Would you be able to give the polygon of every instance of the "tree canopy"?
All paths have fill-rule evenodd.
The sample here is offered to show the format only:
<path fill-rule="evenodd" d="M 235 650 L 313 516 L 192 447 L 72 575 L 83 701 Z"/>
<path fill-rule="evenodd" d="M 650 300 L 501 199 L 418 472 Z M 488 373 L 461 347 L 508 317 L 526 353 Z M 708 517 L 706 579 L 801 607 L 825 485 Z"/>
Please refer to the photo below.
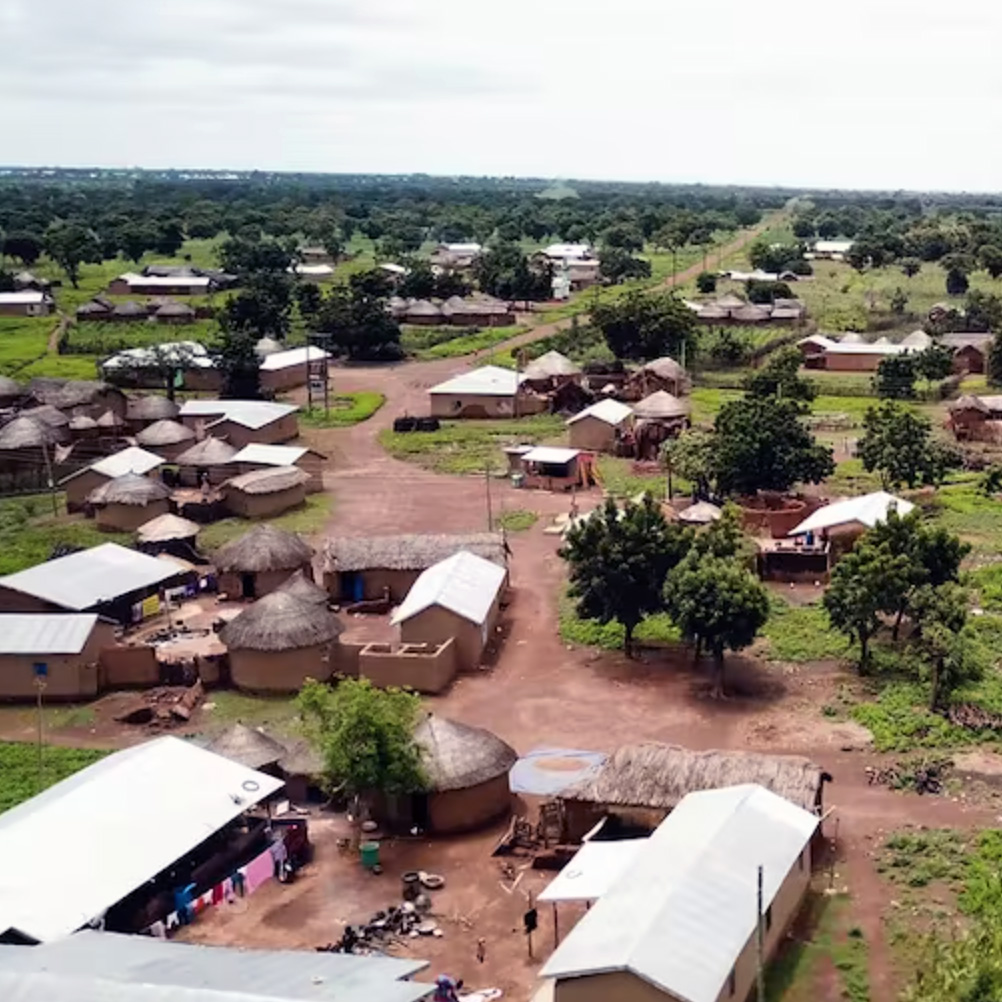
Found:
<path fill-rule="evenodd" d="M 800 376 L 799 372 L 802 359 L 799 351 L 793 346 L 780 349 L 769 356 L 768 361 L 745 378 L 743 385 L 748 396 L 755 398 L 763 398 L 772 397 L 810 402 L 816 396 L 817 388 L 815 381 Z"/>
<path fill-rule="evenodd" d="M 667 355 L 677 358 L 694 349 L 696 342 L 696 322 L 691 311 L 679 298 L 670 293 L 651 293 L 633 291 L 612 303 L 601 303 L 592 312 L 592 323 L 601 330 L 608 347 L 618 359 L 649 360 Z"/>
<path fill-rule="evenodd" d="M 857 445 L 857 451 L 866 471 L 879 473 L 884 489 L 896 488 L 904 484 L 913 488 L 918 484 L 938 484 L 949 469 L 957 464 L 958 456 L 947 444 L 933 441 L 930 421 L 910 409 L 889 399 L 876 407 L 869 408 L 864 417 L 864 434 Z"/>

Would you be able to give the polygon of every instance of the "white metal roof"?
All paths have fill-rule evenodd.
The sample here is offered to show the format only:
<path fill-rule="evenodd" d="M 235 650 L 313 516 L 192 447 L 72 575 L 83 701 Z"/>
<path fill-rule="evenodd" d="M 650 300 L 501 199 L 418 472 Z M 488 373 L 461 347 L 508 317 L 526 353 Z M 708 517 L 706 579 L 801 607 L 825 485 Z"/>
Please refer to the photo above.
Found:
<path fill-rule="evenodd" d="M 542 969 L 543 976 L 561 979 L 626 970 L 684 1002 L 715 1002 L 755 927 L 757 870 L 763 866 L 764 904 L 767 908 L 816 829 L 819 818 L 759 786 L 751 784 L 688 794 L 654 833 L 624 873 L 571 932 Z"/>
<path fill-rule="evenodd" d="M 843 341 L 830 344 L 826 348 L 827 354 L 840 355 L 894 355 L 908 352 L 913 349 L 909 345 L 886 343 L 847 343 Z"/>
<path fill-rule="evenodd" d="M 854 243 L 853 240 L 822 240 L 815 241 L 814 248 L 815 253 L 845 253 L 851 249 Z"/>
<path fill-rule="evenodd" d="M 0 578 L 0 586 L 47 601 L 70 610 L 80 611 L 161 582 L 179 573 L 178 569 L 145 554 L 109 542 L 36 565 L 32 567 Z"/>
<path fill-rule="evenodd" d="M 824 348 L 829 348 L 838 342 L 824 335 L 818 334 L 815 334 L 804 337 L 796 342 L 798 346 L 806 344 L 812 344 Z"/>
<path fill-rule="evenodd" d="M 580 450 L 569 448 L 545 446 L 536 446 L 522 455 L 522 461 L 527 462 L 561 465 L 569 463 L 580 455 Z"/>
<path fill-rule="evenodd" d="M 254 804 L 280 789 L 283 782 L 175 737 L 162 737 L 113 754 L 0 816 L 0 859 L 22 861 L 22 865 L 0 867 L 0 930 L 13 929 L 41 943 L 70 934 L 162 871 Z"/>
<path fill-rule="evenodd" d="M 331 357 L 330 353 L 317 347 L 305 346 L 271 353 L 262 360 L 259 368 L 263 371 L 279 370 L 304 364 L 310 361 L 318 361 Z"/>
<path fill-rule="evenodd" d="M 594 901 L 600 898 L 613 887 L 618 879 L 634 861 L 647 842 L 647 838 L 638 838 L 609 841 L 586 841 L 574 856 L 536 899 L 543 904 L 564 901 Z"/>
<path fill-rule="evenodd" d="M 888 511 L 893 509 L 903 516 L 913 510 L 914 504 L 883 491 L 878 491 L 869 494 L 840 500 L 819 508 L 795 527 L 788 535 L 793 536 L 815 531 L 853 524 L 859 524 L 870 529 L 879 522 L 886 520 Z"/>
<path fill-rule="evenodd" d="M 83 650 L 98 618 L 96 614 L 0 613 L 0 655 L 78 654 Z"/>
<path fill-rule="evenodd" d="M 164 464 L 163 458 L 138 446 L 131 446 L 91 464 L 90 469 L 106 477 L 115 478 L 130 473 L 144 475 Z"/>
<path fill-rule="evenodd" d="M 211 281 L 210 277 L 193 275 L 157 276 L 148 276 L 135 273 L 125 273 L 118 278 L 130 286 L 148 286 L 168 288 L 170 287 L 187 286 L 191 288 L 197 288 L 208 289 Z"/>
<path fill-rule="evenodd" d="M 479 253 L 482 249 L 481 244 L 474 242 L 468 242 L 466 243 L 445 243 L 441 246 L 446 250 L 455 253 Z"/>
<path fill-rule="evenodd" d="M 507 573 L 505 568 L 467 551 L 462 550 L 424 570 L 415 581 L 404 600 L 392 616 L 391 623 L 396 625 L 407 620 L 433 606 L 443 607 L 476 624 L 483 624 L 504 583 Z"/>
<path fill-rule="evenodd" d="M 319 264 L 300 264 L 290 267 L 288 271 L 297 275 L 313 277 L 329 277 L 335 273 L 335 268 L 328 264 L 321 263 Z"/>
<path fill-rule="evenodd" d="M 266 401 L 248 400 L 188 400 L 182 406 L 179 417 L 202 417 L 229 420 L 255 431 L 300 409 L 296 405 Z"/>
<path fill-rule="evenodd" d="M 352 1002 L 412 1002 L 434 989 L 432 985 L 400 980 L 426 969 L 426 961 L 299 950 L 266 950 L 190 944 L 148 937 L 84 930 L 68 937 L 38 946 L 0 947 L 0 972 L 29 974 L 43 971 L 80 982 L 91 977 L 132 987 L 153 986 L 205 990 L 215 1002 L 217 992 L 246 994 L 254 997 Z M 91 1002 L 93 996 L 81 996 Z"/>
<path fill-rule="evenodd" d="M 13 292 L 0 292 L 0 305 L 31 305 L 40 304 L 44 302 L 49 298 L 47 294 L 41 291 L 33 290 L 25 290 Z"/>
<path fill-rule="evenodd" d="M 508 369 L 489 365 L 471 371 L 462 373 L 442 383 L 432 387 L 428 392 L 433 394 L 504 396 L 514 396 L 518 387 L 525 379 L 524 375 Z"/>
<path fill-rule="evenodd" d="M 626 404 L 611 398 L 606 398 L 587 407 L 567 420 L 566 424 L 571 425 L 587 417 L 591 417 L 613 426 L 617 426 L 633 414 L 633 409 Z"/>
<path fill-rule="evenodd" d="M 253 443 L 246 446 L 230 459 L 230 463 L 250 463 L 273 466 L 293 466 L 310 450 L 306 447 Z"/>
<path fill-rule="evenodd" d="M 543 250 L 543 254 L 548 257 L 554 258 L 571 259 L 578 259 L 586 257 L 592 251 L 589 243 L 556 243 L 550 245 Z"/>
<path fill-rule="evenodd" d="M 150 367 L 167 363 L 189 368 L 211 369 L 215 367 L 216 363 L 203 344 L 192 341 L 177 341 L 142 347 L 127 349 L 113 355 L 100 364 L 102 369 L 132 369 Z"/>
<path fill-rule="evenodd" d="M 409 273 L 409 269 L 402 265 L 392 262 L 384 262 L 377 266 L 379 269 L 395 275 L 405 275 Z"/>

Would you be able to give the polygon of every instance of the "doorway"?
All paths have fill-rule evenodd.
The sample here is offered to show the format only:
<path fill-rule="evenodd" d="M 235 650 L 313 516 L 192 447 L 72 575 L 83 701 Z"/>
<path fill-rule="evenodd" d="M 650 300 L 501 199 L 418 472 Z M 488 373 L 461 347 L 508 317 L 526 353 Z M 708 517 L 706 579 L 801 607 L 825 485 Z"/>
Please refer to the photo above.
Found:
<path fill-rule="evenodd" d="M 252 599 L 256 598 L 256 581 L 255 574 L 251 573 L 243 573 L 241 576 L 241 592 L 243 598 Z"/>

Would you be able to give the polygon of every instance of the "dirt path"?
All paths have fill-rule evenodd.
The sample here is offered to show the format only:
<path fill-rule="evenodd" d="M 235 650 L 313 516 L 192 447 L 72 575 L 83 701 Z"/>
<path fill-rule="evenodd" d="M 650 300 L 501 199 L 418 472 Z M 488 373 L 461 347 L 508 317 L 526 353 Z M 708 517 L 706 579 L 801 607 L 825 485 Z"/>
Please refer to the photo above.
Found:
<path fill-rule="evenodd" d="M 60 312 L 58 315 L 58 321 L 50 334 L 47 344 L 47 354 L 57 354 L 59 349 L 59 342 L 63 335 L 70 321 L 69 315 Z"/>

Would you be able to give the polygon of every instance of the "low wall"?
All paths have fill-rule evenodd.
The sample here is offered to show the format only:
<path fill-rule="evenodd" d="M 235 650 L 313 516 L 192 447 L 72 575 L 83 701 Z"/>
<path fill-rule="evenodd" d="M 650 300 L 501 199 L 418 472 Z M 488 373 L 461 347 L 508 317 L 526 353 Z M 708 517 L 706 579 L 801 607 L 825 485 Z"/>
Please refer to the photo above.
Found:
<path fill-rule="evenodd" d="M 116 688 L 126 686 L 152 686 L 158 684 L 160 679 L 160 671 L 153 648 L 144 644 L 133 646 L 124 646 L 104 648 L 100 653 L 100 679 L 102 688 Z"/>
<path fill-rule="evenodd" d="M 455 643 L 450 638 L 440 644 L 389 644 L 371 643 L 362 648 L 358 657 L 358 675 L 383 688 L 392 686 L 409 688 L 425 694 L 436 694 L 447 688 L 455 677 L 457 671 Z"/>
<path fill-rule="evenodd" d="M 821 499 L 783 495 L 763 494 L 753 498 L 741 498 L 740 503 L 743 529 L 753 535 L 767 535 L 777 539 L 784 538 L 801 522 L 823 504 Z"/>

